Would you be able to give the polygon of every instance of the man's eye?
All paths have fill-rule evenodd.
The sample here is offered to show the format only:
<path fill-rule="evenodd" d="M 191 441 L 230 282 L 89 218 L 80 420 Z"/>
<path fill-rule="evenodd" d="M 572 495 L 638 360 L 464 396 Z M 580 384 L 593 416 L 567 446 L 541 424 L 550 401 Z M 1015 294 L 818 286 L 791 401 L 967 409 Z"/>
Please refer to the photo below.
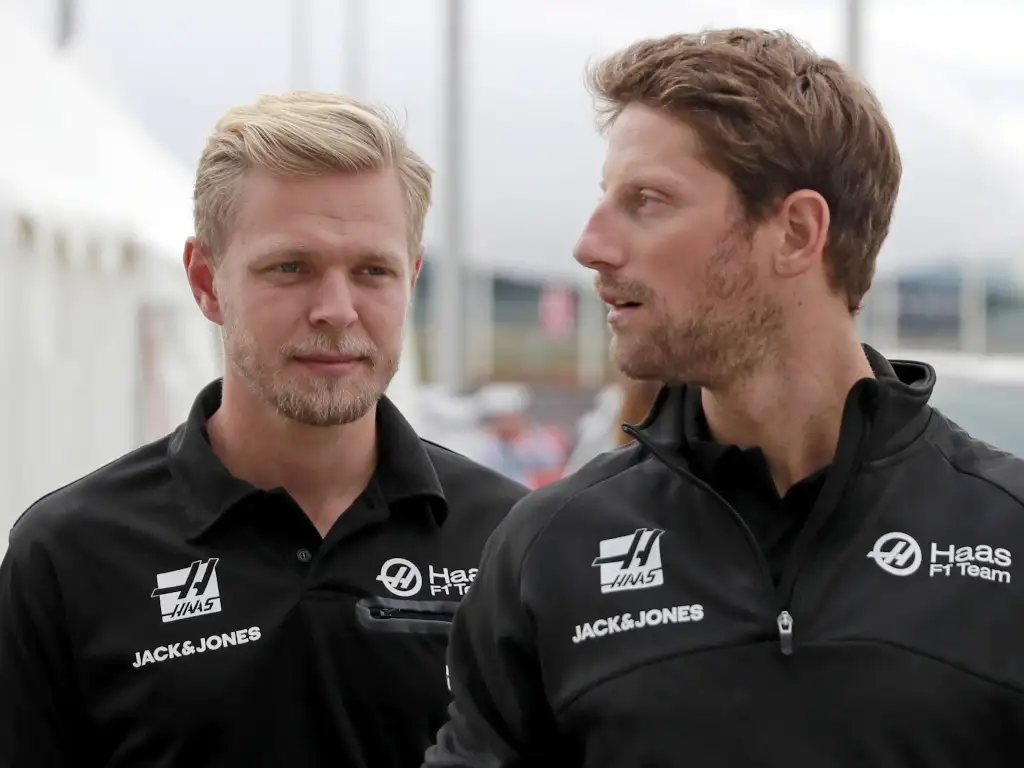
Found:
<path fill-rule="evenodd" d="M 289 262 L 278 265 L 277 269 L 282 272 L 288 274 L 293 274 L 298 273 L 301 268 L 300 262 Z"/>

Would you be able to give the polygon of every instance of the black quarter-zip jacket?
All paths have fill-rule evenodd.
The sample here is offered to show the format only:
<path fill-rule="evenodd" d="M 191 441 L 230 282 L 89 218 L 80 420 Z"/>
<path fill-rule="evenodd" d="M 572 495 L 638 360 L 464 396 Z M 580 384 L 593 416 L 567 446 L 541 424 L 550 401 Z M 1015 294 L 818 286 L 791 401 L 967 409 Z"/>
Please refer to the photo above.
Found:
<path fill-rule="evenodd" d="M 533 493 L 517 505 L 488 542 L 475 585 L 459 610 L 450 638 L 451 718 L 426 756 L 425 766 L 535 767 L 714 766 L 951 767 L 1024 765 L 1024 579 L 1017 562 L 1024 551 L 1024 462 L 972 438 L 928 404 L 935 372 L 923 363 L 889 361 L 867 348 L 876 376 L 858 382 L 848 395 L 835 457 L 777 579 L 743 516 L 695 472 L 681 429 L 686 388 L 664 389 L 633 444 L 599 458 L 572 476 Z"/>

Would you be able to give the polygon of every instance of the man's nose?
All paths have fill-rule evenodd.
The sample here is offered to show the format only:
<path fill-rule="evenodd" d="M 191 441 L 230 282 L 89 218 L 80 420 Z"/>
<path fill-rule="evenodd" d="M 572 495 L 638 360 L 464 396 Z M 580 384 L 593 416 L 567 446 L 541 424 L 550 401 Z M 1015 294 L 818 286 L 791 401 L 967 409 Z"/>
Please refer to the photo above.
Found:
<path fill-rule="evenodd" d="M 589 219 L 574 248 L 573 257 L 583 266 L 600 272 L 616 269 L 624 264 L 624 250 L 616 237 L 604 209 L 599 207 Z"/>
<path fill-rule="evenodd" d="M 352 325 L 358 321 L 353 288 L 347 275 L 333 272 L 325 273 L 317 286 L 314 302 L 310 312 L 310 322 L 314 325 L 325 325 L 342 328 Z"/>

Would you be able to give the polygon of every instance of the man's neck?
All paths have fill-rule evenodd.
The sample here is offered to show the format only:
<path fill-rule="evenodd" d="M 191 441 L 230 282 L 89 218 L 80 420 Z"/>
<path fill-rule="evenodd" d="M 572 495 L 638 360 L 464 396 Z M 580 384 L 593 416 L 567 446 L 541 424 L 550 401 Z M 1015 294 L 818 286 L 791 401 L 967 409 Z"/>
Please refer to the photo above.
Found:
<path fill-rule="evenodd" d="M 806 337 L 784 350 L 769 363 L 727 390 L 702 390 L 702 403 L 711 433 L 718 442 L 746 447 L 758 446 L 764 452 L 780 495 L 798 482 L 830 464 L 835 454 L 845 401 L 855 381 L 875 375 L 852 329 L 841 337 L 815 341 Z"/>
<path fill-rule="evenodd" d="M 366 489 L 375 468 L 377 456 L 376 410 L 372 409 L 358 421 L 333 427 L 309 427 L 282 417 L 229 371 L 224 378 L 221 406 L 207 424 L 212 449 L 231 474 L 261 489 L 283 487 L 303 509 L 323 536 L 340 515 Z"/>

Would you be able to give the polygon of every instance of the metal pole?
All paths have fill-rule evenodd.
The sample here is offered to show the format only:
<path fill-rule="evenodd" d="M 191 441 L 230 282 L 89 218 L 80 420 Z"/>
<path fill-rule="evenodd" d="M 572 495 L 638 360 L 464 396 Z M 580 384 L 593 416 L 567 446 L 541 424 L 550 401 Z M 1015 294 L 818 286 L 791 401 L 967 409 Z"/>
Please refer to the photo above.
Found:
<path fill-rule="evenodd" d="M 862 30 L 861 5 L 859 0 L 844 0 L 844 9 L 843 22 L 845 47 L 844 54 L 847 68 L 856 74 L 861 74 L 862 40 Z M 859 335 L 863 337 L 871 336 L 871 341 L 877 341 L 872 337 L 878 316 L 878 304 L 875 300 L 881 291 L 878 290 L 881 280 L 876 280 L 868 294 L 863 299 L 862 310 L 855 320 Z"/>
<path fill-rule="evenodd" d="M 346 90 L 349 95 L 358 98 L 365 95 L 366 85 L 366 36 L 367 32 L 366 9 L 364 0 L 346 0 L 346 15 L 344 27 L 344 46 Z"/>
<path fill-rule="evenodd" d="M 495 277 L 487 267 L 477 267 L 466 270 L 466 279 L 470 287 L 467 292 L 466 319 L 465 327 L 467 331 L 465 343 L 467 351 L 467 378 L 479 382 L 489 381 L 494 375 L 494 321 Z"/>
<path fill-rule="evenodd" d="M 75 0 L 57 0 L 57 17 L 56 21 L 57 31 L 57 46 L 60 50 L 66 48 L 71 42 L 75 32 L 76 22 L 77 18 Z"/>
<path fill-rule="evenodd" d="M 290 27 L 291 38 L 290 53 L 290 87 L 295 90 L 309 88 L 311 81 L 312 59 L 312 42 L 311 38 L 312 24 L 311 0 L 292 0 L 290 8 L 291 12 Z"/>
<path fill-rule="evenodd" d="M 988 350 L 987 272 L 984 258 L 979 253 L 969 253 L 961 269 L 961 282 L 959 308 L 960 320 L 960 351 L 975 354 L 985 354 Z"/>
<path fill-rule="evenodd" d="M 463 241 L 463 109 L 463 6 L 461 0 L 445 0 L 443 61 L 444 89 L 443 136 L 444 144 L 441 225 L 441 248 L 437 255 L 438 273 L 437 290 L 433 297 L 434 363 L 433 370 L 436 380 L 452 393 L 463 392 L 466 377 L 464 320 Z"/>
<path fill-rule="evenodd" d="M 861 0 L 846 0 L 845 8 L 846 52 L 846 58 L 847 68 L 862 75 L 863 39 L 863 10 Z"/>
<path fill-rule="evenodd" d="M 858 317 L 857 326 L 862 335 L 869 336 L 872 343 L 889 352 L 894 352 L 899 346 L 900 291 L 898 273 L 876 277 L 876 279 L 864 303 L 864 312 Z M 866 80 L 864 56 L 864 3 L 860 0 L 845 0 L 844 27 L 846 67 Z"/>

